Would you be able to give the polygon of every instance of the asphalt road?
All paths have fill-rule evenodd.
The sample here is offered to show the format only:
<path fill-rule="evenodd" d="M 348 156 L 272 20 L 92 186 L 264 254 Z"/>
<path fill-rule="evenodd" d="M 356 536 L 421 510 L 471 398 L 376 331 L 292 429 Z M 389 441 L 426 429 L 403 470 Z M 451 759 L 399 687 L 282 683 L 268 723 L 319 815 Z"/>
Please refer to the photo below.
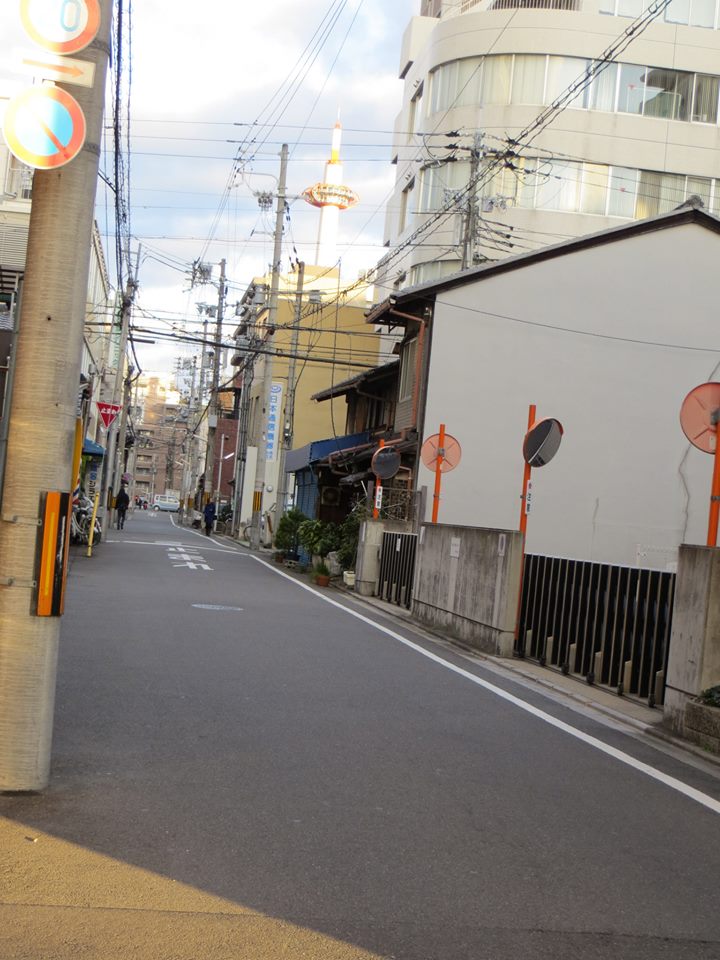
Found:
<path fill-rule="evenodd" d="M 720 959 L 720 781 L 712 773 L 499 675 L 333 591 L 308 589 L 308 578 L 283 575 L 279 568 L 225 542 L 174 526 L 169 514 L 139 513 L 100 546 L 93 560 L 75 555 L 61 644 L 51 787 L 41 796 L 0 796 L 0 959 L 5 960 L 126 960 L 264 960 L 391 958 L 402 960 L 714 960 Z"/>

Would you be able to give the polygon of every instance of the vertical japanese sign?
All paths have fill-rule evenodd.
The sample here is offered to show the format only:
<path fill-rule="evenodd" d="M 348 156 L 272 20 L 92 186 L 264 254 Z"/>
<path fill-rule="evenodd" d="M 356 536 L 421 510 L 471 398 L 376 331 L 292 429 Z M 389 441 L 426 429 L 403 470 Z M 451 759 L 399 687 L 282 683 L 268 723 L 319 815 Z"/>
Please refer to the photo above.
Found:
<path fill-rule="evenodd" d="M 266 439 L 266 461 L 273 461 L 277 459 L 278 444 L 282 437 L 282 403 L 283 387 L 281 383 L 273 382 L 271 388 L 268 415 L 268 421 Z"/>

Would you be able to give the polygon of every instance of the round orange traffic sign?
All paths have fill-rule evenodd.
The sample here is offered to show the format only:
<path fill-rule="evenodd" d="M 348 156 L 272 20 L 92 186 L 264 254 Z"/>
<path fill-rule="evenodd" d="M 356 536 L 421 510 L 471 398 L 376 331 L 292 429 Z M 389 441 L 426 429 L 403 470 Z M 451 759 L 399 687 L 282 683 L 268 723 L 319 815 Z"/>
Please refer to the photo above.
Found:
<path fill-rule="evenodd" d="M 32 40 L 43 48 L 56 54 L 66 55 L 78 52 L 88 46 L 96 36 L 100 25 L 100 11 L 99 0 L 21 0 L 20 14 L 23 27 Z"/>
<path fill-rule="evenodd" d="M 63 89 L 51 86 L 40 86 L 28 89 L 10 101 L 6 110 L 3 127 L 3 133 L 8 147 L 17 159 L 29 166 L 39 169 L 53 169 L 64 165 L 76 157 L 84 143 L 86 132 L 85 118 L 82 109 L 74 98 Z"/>

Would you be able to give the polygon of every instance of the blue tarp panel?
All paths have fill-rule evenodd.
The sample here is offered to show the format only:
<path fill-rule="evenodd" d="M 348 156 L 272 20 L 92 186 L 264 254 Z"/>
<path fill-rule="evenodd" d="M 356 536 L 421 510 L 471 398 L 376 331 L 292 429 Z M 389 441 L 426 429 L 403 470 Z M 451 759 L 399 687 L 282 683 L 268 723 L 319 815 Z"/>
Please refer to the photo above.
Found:
<path fill-rule="evenodd" d="M 103 457 L 105 454 L 105 448 L 94 441 L 86 438 L 83 443 L 82 454 L 98 457 Z"/>
<path fill-rule="evenodd" d="M 285 467 L 286 472 L 295 473 L 307 467 L 311 464 L 325 459 L 329 454 L 370 442 L 370 433 L 366 432 L 314 441 L 304 447 L 289 451 L 286 456 Z"/>

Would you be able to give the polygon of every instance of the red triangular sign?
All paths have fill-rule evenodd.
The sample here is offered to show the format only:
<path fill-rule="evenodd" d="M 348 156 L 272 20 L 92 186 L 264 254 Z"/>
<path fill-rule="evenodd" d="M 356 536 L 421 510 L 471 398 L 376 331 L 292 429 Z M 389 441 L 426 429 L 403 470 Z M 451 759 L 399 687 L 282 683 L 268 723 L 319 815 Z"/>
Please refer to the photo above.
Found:
<path fill-rule="evenodd" d="M 121 409 L 120 405 L 104 402 L 97 401 L 97 406 L 102 420 L 106 428 L 109 428 L 113 421 L 114 421 Z"/>

